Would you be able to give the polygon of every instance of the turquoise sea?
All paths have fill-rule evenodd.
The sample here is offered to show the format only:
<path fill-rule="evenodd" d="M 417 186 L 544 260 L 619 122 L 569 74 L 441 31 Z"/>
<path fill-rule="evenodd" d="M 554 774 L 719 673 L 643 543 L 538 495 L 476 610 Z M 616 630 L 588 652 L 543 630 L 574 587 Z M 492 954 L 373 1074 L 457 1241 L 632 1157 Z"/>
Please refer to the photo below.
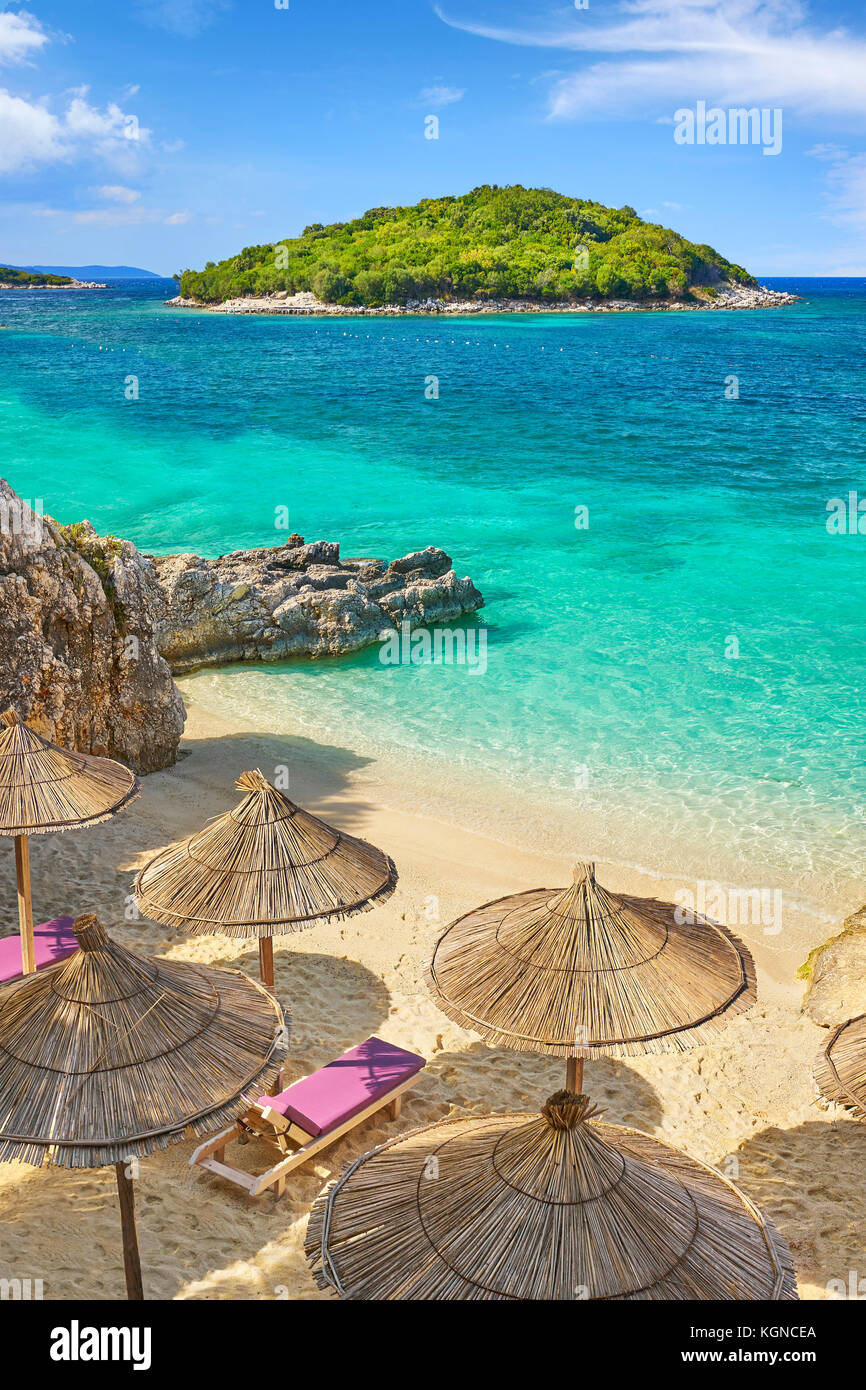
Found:
<path fill-rule="evenodd" d="M 415 773 L 418 797 L 438 814 L 472 796 L 515 820 L 523 807 L 553 848 L 580 834 L 582 850 L 667 870 L 793 886 L 831 907 L 855 905 L 866 846 L 866 535 L 828 534 L 827 501 L 858 489 L 864 498 L 866 280 L 769 282 L 805 295 L 798 306 L 751 312 L 285 320 L 229 317 L 164 308 L 172 282 L 135 283 L 97 293 L 0 291 L 0 418 L 4 474 L 16 490 L 66 522 L 83 517 L 152 551 L 193 550 L 206 554 L 281 541 L 276 509 L 288 506 L 291 527 L 308 538 L 338 538 L 344 554 L 392 557 L 429 544 L 443 546 L 486 595 L 487 671 L 476 675 L 464 666 L 383 666 L 374 650 L 346 659 L 204 673 L 185 682 L 186 692 L 214 708 L 352 748 Z M 138 400 L 124 398 L 128 377 L 138 377 Z M 438 378 L 438 399 L 425 398 L 430 377 Z M 574 526 L 579 507 L 588 508 L 588 527 Z"/>

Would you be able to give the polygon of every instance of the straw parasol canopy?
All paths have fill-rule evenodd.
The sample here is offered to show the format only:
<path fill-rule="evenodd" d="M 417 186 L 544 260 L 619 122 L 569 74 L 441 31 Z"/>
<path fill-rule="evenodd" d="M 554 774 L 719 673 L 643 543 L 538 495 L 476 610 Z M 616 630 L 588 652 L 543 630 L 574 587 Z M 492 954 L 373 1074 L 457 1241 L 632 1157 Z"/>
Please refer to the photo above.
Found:
<path fill-rule="evenodd" d="M 437 1123 L 391 1141 L 355 1161 L 315 1203 L 305 1245 L 319 1287 L 361 1300 L 793 1300 L 798 1296 L 789 1249 L 772 1225 L 736 1187 L 710 1168 L 637 1131 L 601 1122 L 587 1095 L 561 1091 L 550 1097 L 539 1116 L 515 1113 Z"/>
<path fill-rule="evenodd" d="M 235 783 L 244 796 L 234 809 L 213 820 L 200 832 L 158 854 L 138 874 L 134 888 L 141 912 L 151 920 L 192 933 L 270 939 L 273 935 L 298 931 L 321 919 L 341 919 L 369 909 L 392 895 L 398 878 L 395 865 L 387 855 L 363 841 L 339 831 L 302 809 L 269 783 L 260 771 L 247 771 Z"/>
<path fill-rule="evenodd" d="M 819 1089 L 828 1100 L 837 1102 L 852 1111 L 860 1118 L 866 1119 L 866 1013 L 837 1027 L 815 1063 L 814 1074 Z"/>
<path fill-rule="evenodd" d="M 755 968 L 749 951 L 727 928 L 700 919 L 680 922 L 674 905 L 612 893 L 596 881 L 593 863 L 577 864 L 572 885 L 565 890 L 537 889 L 493 901 L 453 922 L 438 939 L 426 978 L 439 1008 L 454 1021 L 496 1046 L 561 1057 L 628 1056 L 680 1051 L 715 1039 L 728 1017 L 748 1010 L 756 1000 Z"/>
<path fill-rule="evenodd" d="M 15 847 L 23 973 L 32 973 L 35 968 L 28 837 L 86 827 L 107 820 L 138 796 L 139 782 L 129 769 L 110 759 L 64 750 L 36 733 L 11 708 L 0 716 L 0 835 L 14 837 Z"/>
<path fill-rule="evenodd" d="M 0 834 L 10 836 L 47 834 L 97 824 L 110 818 L 139 795 L 139 782 L 131 770 L 113 760 L 66 750 L 48 741 L 29 727 L 14 710 L 7 710 L 0 719 Z"/>
<path fill-rule="evenodd" d="M 80 949 L 64 963 L 12 987 L 0 1000 L 0 1160 L 73 1168 L 116 1166 L 122 1202 L 130 1179 L 126 1163 L 192 1136 L 210 1133 L 235 1117 L 241 1093 L 256 1087 L 284 1054 L 284 1025 L 281 1007 L 261 986 L 243 974 L 142 956 L 112 942 L 95 916 L 83 916 L 74 925 Z"/>
<path fill-rule="evenodd" d="M 258 983 L 240 973 L 139 955 L 111 940 L 96 917 L 87 915 L 74 923 L 80 950 L 55 969 L 44 971 L 10 991 L 0 1002 L 0 1159 L 75 1168 L 98 1167 L 151 1153 L 191 1135 L 207 1134 L 234 1116 L 239 1095 L 256 1084 L 281 1054 L 282 1008 Z"/>

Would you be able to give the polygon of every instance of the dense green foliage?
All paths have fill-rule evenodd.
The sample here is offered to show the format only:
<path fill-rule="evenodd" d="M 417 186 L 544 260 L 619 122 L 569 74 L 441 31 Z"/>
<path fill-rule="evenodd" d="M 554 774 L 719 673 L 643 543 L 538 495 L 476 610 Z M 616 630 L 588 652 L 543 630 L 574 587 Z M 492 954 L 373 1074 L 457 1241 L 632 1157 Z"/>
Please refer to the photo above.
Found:
<path fill-rule="evenodd" d="M 729 263 L 708 246 L 696 245 L 660 225 L 644 222 L 630 206 L 614 209 L 557 194 L 551 190 L 484 185 L 463 196 L 426 199 L 412 207 L 372 209 L 352 222 L 308 226 L 301 236 L 279 243 L 246 248 L 238 256 L 181 275 L 181 295 L 208 302 L 275 291 L 309 290 L 328 303 L 377 306 L 426 298 L 519 297 L 564 300 L 592 296 L 634 298 L 686 295 L 690 287 L 725 279 L 755 283 L 743 268 Z"/>
<path fill-rule="evenodd" d="M 36 286 L 57 285 L 68 285 L 72 283 L 71 277 L 22 271 L 8 267 L 0 266 L 0 282 L 20 286 L 32 285 Z"/>

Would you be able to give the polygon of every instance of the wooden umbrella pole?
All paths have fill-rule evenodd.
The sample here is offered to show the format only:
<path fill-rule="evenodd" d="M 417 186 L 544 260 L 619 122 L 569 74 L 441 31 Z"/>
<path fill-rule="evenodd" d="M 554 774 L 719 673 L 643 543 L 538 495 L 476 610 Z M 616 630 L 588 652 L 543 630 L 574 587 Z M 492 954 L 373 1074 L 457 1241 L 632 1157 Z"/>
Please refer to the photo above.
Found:
<path fill-rule="evenodd" d="M 128 1301 L 143 1301 L 144 1297 L 140 1258 L 136 1226 L 133 1179 L 128 1174 L 128 1163 L 117 1163 L 115 1167 L 121 1218 L 123 1253 Z"/>
<path fill-rule="evenodd" d="M 274 985 L 273 941 L 271 937 L 260 937 L 259 944 L 260 976 L 263 983 L 271 989 Z"/>
<path fill-rule="evenodd" d="M 567 1070 L 566 1089 L 574 1094 L 581 1094 L 583 1083 L 583 1078 L 584 1058 L 569 1057 L 567 1060 Z"/>
<path fill-rule="evenodd" d="M 22 834 L 14 837 L 16 873 L 22 962 L 22 974 L 27 975 L 36 971 L 34 940 L 29 852 L 29 844 L 27 834 Z"/>

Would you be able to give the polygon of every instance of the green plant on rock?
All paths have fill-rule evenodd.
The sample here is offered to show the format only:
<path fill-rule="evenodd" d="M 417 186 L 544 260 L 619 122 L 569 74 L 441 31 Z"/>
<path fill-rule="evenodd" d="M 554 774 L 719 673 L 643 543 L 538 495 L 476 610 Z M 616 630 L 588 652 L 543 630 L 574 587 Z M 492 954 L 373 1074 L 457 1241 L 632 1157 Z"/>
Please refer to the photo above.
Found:
<path fill-rule="evenodd" d="M 97 537 L 85 522 L 59 526 L 59 530 L 66 544 L 86 562 L 96 573 L 111 609 L 118 632 L 123 633 L 126 629 L 126 615 L 123 603 L 118 595 L 112 571 L 112 562 L 122 551 L 122 542 L 114 536 Z"/>

